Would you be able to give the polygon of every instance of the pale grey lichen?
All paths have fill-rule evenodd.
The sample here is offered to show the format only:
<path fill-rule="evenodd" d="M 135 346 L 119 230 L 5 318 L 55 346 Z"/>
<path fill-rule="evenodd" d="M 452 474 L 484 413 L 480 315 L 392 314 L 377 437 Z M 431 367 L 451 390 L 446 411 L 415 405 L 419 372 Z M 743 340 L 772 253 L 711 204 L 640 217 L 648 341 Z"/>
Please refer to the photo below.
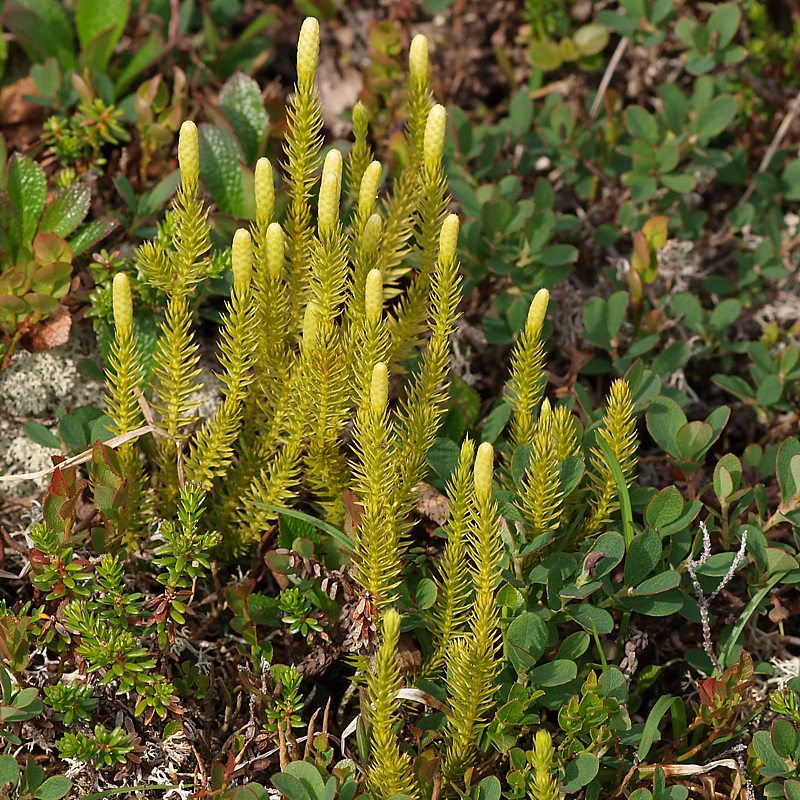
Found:
<path fill-rule="evenodd" d="M 57 407 L 63 407 L 69 410 L 86 405 L 101 405 L 104 390 L 100 383 L 88 379 L 78 371 L 78 361 L 88 353 L 86 345 L 79 342 L 39 353 L 32 353 L 22 350 L 17 352 L 8 368 L 0 373 L 0 413 L 15 417 L 51 416 Z"/>
<path fill-rule="evenodd" d="M 59 454 L 59 450 L 46 448 L 34 442 L 26 436 L 20 423 L 0 418 L 0 473 L 8 475 L 35 472 L 52 466 L 52 456 Z M 49 476 L 34 480 L 4 482 L 0 481 L 0 497 L 20 497 L 39 496 L 46 488 L 49 482 Z"/>

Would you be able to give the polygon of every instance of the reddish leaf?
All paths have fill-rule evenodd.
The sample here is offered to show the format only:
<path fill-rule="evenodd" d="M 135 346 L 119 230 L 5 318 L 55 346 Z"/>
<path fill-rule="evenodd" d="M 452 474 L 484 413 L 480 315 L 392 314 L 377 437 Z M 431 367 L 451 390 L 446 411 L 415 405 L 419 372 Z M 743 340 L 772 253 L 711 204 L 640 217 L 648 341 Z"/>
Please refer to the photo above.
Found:
<path fill-rule="evenodd" d="M 48 232 L 37 234 L 33 242 L 34 256 L 38 264 L 43 265 L 51 264 L 54 262 L 62 262 L 71 263 L 72 259 L 72 252 L 67 242 L 55 233 Z"/>

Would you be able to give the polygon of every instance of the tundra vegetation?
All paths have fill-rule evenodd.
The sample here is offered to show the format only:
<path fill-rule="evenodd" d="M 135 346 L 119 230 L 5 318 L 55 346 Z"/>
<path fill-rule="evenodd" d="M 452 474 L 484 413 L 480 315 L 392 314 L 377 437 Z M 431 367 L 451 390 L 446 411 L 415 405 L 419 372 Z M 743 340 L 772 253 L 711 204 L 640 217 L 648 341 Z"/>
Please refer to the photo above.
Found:
<path fill-rule="evenodd" d="M 4 370 L 22 353 L 63 346 L 73 329 L 92 327 L 97 355 L 79 368 L 100 386 L 97 403 L 16 422 L 54 457 L 44 495 L 0 508 L 0 795 L 18 799 L 133 797 L 319 800 L 485 800 L 800 799 L 800 563 L 800 351 L 797 315 L 800 177 L 797 68 L 800 12 L 754 1 L 690 4 L 664 0 L 496 3 L 352 4 L 371 19 L 354 107 L 323 115 L 345 30 L 355 13 L 320 1 L 258 11 L 245 2 L 195 3 L 8 0 L 0 17 L 5 93 L 33 109 L 34 140 L 8 129 L 0 171 L 0 327 Z M 500 19 L 514 22 L 488 49 L 475 43 Z M 287 63 L 288 33 L 298 32 L 294 68 Z M 22 476 L 2 475 L 0 490 Z"/>

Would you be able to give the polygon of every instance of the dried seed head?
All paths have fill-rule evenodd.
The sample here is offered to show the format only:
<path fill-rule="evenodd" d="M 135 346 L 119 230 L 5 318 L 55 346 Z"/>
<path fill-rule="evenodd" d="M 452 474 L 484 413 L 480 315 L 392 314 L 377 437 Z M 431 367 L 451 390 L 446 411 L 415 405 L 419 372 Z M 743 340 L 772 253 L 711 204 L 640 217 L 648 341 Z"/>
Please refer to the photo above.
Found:
<path fill-rule="evenodd" d="M 361 181 L 358 202 L 358 210 L 362 218 L 368 216 L 374 210 L 380 180 L 382 171 L 382 167 L 380 161 L 372 161 L 365 170 Z"/>
<path fill-rule="evenodd" d="M 474 481 L 476 497 L 483 502 L 488 502 L 491 498 L 493 474 L 493 463 L 494 453 L 492 445 L 487 442 L 483 442 L 478 448 L 475 461 L 474 470 Z"/>
<path fill-rule="evenodd" d="M 445 136 L 446 122 L 446 111 L 443 105 L 437 104 L 432 107 L 428 115 L 424 136 L 423 154 L 425 166 L 429 171 L 435 171 L 441 164 Z"/>
<path fill-rule="evenodd" d="M 268 226 L 266 236 L 267 258 L 267 268 L 269 276 L 273 279 L 277 280 L 282 274 L 284 262 L 284 233 L 279 223 L 273 222 Z"/>
<path fill-rule="evenodd" d="M 373 253 L 379 244 L 383 226 L 381 218 L 376 212 L 370 216 L 365 225 L 363 233 L 363 245 L 366 253 Z"/>
<path fill-rule="evenodd" d="M 382 275 L 380 269 L 371 269 L 367 276 L 365 286 L 365 309 L 367 320 L 372 324 L 376 324 L 380 319 L 382 311 L 383 297 L 382 298 L 383 286 Z"/>
<path fill-rule="evenodd" d="M 423 34 L 418 34 L 413 37 L 410 47 L 409 54 L 409 71 L 412 82 L 426 82 L 428 78 L 428 67 L 429 63 L 428 46 L 428 40 Z"/>
<path fill-rule="evenodd" d="M 235 233 L 233 238 L 231 258 L 235 292 L 240 296 L 244 295 L 249 288 L 252 271 L 252 245 L 250 233 L 245 228 L 240 228 Z"/>
<path fill-rule="evenodd" d="M 118 334 L 126 334 L 132 331 L 132 301 L 130 283 L 128 276 L 121 272 L 114 275 L 112 294 L 114 323 Z"/>
<path fill-rule="evenodd" d="M 305 19 L 299 35 L 297 53 L 297 68 L 298 84 L 314 81 L 318 59 L 320 38 L 318 21 L 314 18 L 310 17 Z"/>
<path fill-rule="evenodd" d="M 273 217 L 274 209 L 275 197 L 272 166 L 268 158 L 263 157 L 258 159 L 255 169 L 255 198 L 257 219 L 261 222 L 268 222 Z"/>
<path fill-rule="evenodd" d="M 333 230 L 335 225 L 339 218 L 339 205 L 341 186 L 342 164 L 342 156 L 338 150 L 332 149 L 327 155 L 324 163 L 319 196 L 318 217 L 318 224 L 320 232 L 329 233 Z"/>
<path fill-rule="evenodd" d="M 178 155 L 179 167 L 182 179 L 185 183 L 197 181 L 199 174 L 199 153 L 198 130 L 194 122 L 188 120 L 183 122 L 180 129 L 178 147 Z"/>
<path fill-rule="evenodd" d="M 318 303 L 314 300 L 310 300 L 305 308 L 303 324 L 303 346 L 305 350 L 312 351 L 316 346 L 318 332 L 319 328 L 320 312 Z"/>
<path fill-rule="evenodd" d="M 385 412 L 388 400 L 388 369 L 386 363 L 382 362 L 377 362 L 374 366 L 372 372 L 370 390 L 370 406 L 373 413 L 377 415 L 381 415 Z"/>
<path fill-rule="evenodd" d="M 458 216 L 454 214 L 450 214 L 445 218 L 440 232 L 439 243 L 439 261 L 443 264 L 449 264 L 455 261 L 456 250 L 459 232 L 460 224 Z"/>
<path fill-rule="evenodd" d="M 546 289 L 540 289 L 536 294 L 530 306 L 526 323 L 526 332 L 530 335 L 538 337 L 541 333 L 548 306 L 549 298 L 549 291 Z"/>

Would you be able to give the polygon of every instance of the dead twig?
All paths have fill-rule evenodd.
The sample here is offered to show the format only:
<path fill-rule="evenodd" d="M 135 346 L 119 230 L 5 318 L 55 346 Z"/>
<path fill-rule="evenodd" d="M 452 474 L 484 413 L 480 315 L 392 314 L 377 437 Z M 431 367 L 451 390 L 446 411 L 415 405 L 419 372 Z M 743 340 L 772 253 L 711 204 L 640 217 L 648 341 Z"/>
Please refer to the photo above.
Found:
<path fill-rule="evenodd" d="M 590 119 L 594 120 L 598 113 L 614 73 L 630 41 L 627 37 L 623 37 L 619 42 L 606 67 L 590 110 Z"/>
<path fill-rule="evenodd" d="M 774 156 L 791 127 L 800 110 L 800 94 L 798 94 L 790 104 L 786 113 L 771 142 L 764 154 L 756 174 L 761 174 L 766 171 Z M 755 189 L 755 185 L 752 178 L 746 190 L 736 205 L 737 208 L 744 204 L 749 198 Z"/>
<path fill-rule="evenodd" d="M 704 650 L 711 660 L 717 673 L 722 673 L 722 667 L 714 649 L 711 632 L 709 608 L 711 603 L 734 576 L 739 565 L 744 559 L 747 541 L 747 530 L 743 529 L 741 544 L 730 567 L 712 594 L 706 597 L 695 574 L 697 570 L 706 564 L 711 555 L 711 539 L 705 521 L 700 521 L 700 528 L 703 538 L 703 548 L 697 560 L 687 559 L 687 567 L 696 596 L 700 613 L 703 635 L 703 646 Z"/>
<path fill-rule="evenodd" d="M 75 456 L 68 458 L 53 466 L 36 472 L 29 473 L 0 476 L 0 482 L 18 482 L 28 480 L 37 480 L 53 473 L 57 469 L 63 469 L 82 464 L 92 459 L 93 449 L 90 448 Z M 167 433 L 148 424 L 105 441 L 103 445 L 114 449 L 126 443 L 137 439 L 149 433 L 157 433 L 168 438 L 172 438 Z"/>

